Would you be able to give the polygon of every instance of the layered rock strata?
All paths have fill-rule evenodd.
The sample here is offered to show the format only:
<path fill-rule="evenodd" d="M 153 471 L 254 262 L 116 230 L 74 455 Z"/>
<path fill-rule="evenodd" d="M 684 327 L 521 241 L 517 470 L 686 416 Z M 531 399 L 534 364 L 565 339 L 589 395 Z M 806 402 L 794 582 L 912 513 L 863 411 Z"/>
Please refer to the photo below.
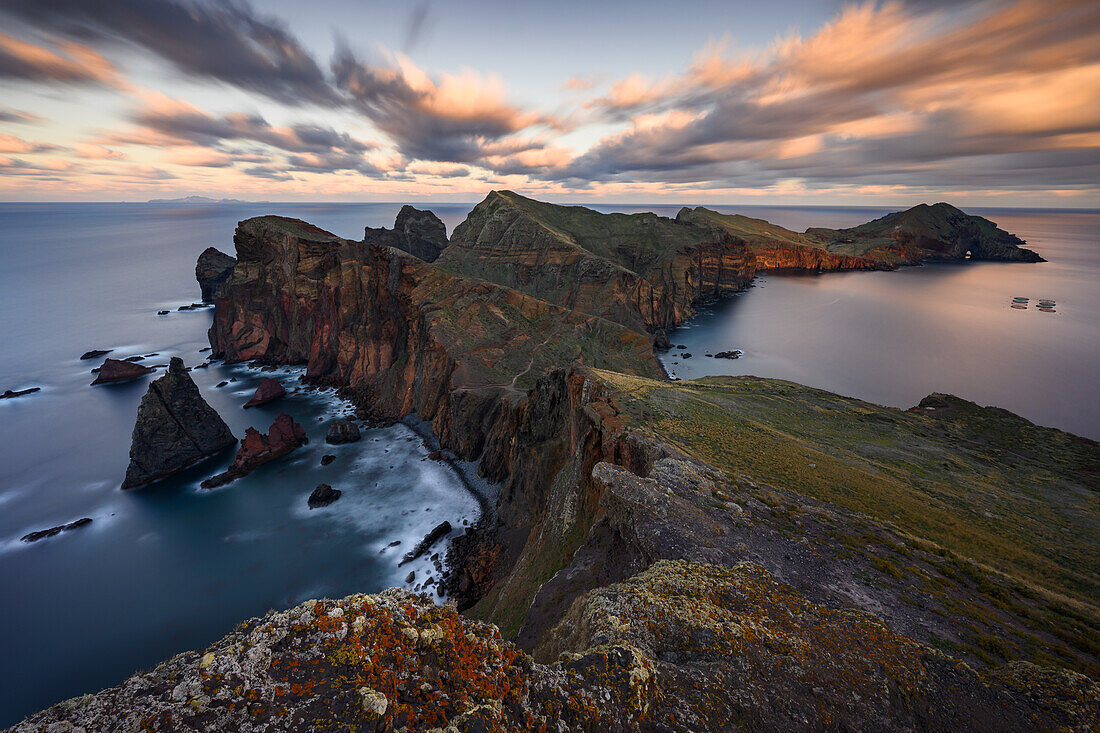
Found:
<path fill-rule="evenodd" d="M 434 262 L 448 244 L 446 228 L 442 221 L 431 211 L 417 209 L 405 204 L 397 215 L 393 229 L 365 227 L 364 243 L 398 248 L 427 262 Z"/>

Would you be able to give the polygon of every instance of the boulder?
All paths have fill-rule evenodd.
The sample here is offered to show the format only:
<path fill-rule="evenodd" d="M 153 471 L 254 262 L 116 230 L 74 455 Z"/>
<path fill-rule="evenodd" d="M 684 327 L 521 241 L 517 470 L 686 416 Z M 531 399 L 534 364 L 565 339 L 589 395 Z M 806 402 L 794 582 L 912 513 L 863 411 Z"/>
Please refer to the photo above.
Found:
<path fill-rule="evenodd" d="M 154 371 L 152 368 L 126 361 L 107 358 L 104 363 L 99 369 L 97 376 L 92 385 L 130 381 Z"/>
<path fill-rule="evenodd" d="M 399 566 L 415 560 L 424 554 L 440 539 L 444 537 L 452 531 L 452 527 L 449 522 L 445 521 L 435 527 L 408 553 L 400 561 Z"/>
<path fill-rule="evenodd" d="M 284 456 L 308 442 L 304 429 L 285 413 L 279 413 L 266 435 L 253 428 L 248 428 L 232 464 L 227 471 L 210 478 L 201 484 L 203 488 L 212 488 L 226 484 L 253 471 L 258 466 Z"/>
<path fill-rule="evenodd" d="M 361 437 L 360 431 L 356 423 L 346 419 L 341 419 L 333 422 L 328 429 L 325 440 L 330 444 L 342 444 L 359 441 Z"/>
<path fill-rule="evenodd" d="M 140 404 L 132 437 L 129 463 L 122 489 L 136 488 L 177 472 L 205 458 L 233 446 L 236 440 L 229 428 L 216 411 L 207 404 L 185 368 L 182 359 L 172 358 L 165 375 L 153 381 Z"/>
<path fill-rule="evenodd" d="M 308 505 L 310 509 L 318 508 L 326 506 L 336 501 L 342 495 L 342 491 L 333 489 L 330 485 L 322 483 L 318 485 L 308 498 Z"/>
<path fill-rule="evenodd" d="M 327 455 L 323 455 L 320 462 L 322 466 L 326 466 L 330 464 L 334 461 L 336 457 L 330 454 L 325 454 Z"/>
<path fill-rule="evenodd" d="M 260 406 L 271 402 L 286 395 L 285 389 L 279 380 L 272 378 L 263 378 L 252 397 L 244 406 L 246 408 Z"/>
<path fill-rule="evenodd" d="M 237 261 L 234 257 L 220 251 L 213 247 L 209 247 L 200 254 L 196 264 L 195 272 L 196 278 L 200 286 L 202 301 L 208 303 L 219 297 L 221 287 L 231 276 Z"/>
<path fill-rule="evenodd" d="M 724 351 L 718 352 L 714 354 L 714 358 L 736 359 L 740 358 L 744 353 L 740 350 L 735 349 L 735 350 Z"/>

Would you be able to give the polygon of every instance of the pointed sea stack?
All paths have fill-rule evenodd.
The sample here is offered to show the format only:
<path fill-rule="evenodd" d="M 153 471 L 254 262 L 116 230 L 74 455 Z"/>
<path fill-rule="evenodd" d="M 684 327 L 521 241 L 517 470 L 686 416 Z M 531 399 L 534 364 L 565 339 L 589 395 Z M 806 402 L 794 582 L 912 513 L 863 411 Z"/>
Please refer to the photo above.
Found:
<path fill-rule="evenodd" d="M 140 405 L 133 433 L 129 465 L 121 488 L 130 489 L 142 486 L 174 473 L 236 444 L 236 439 L 216 411 L 207 404 L 179 358 L 172 358 L 167 373 L 151 383 Z"/>
<path fill-rule="evenodd" d="M 436 260 L 447 245 L 448 241 L 445 225 L 432 211 L 420 210 L 408 205 L 404 205 L 396 218 L 394 229 L 366 227 L 363 241 L 370 244 L 394 247 L 400 249 L 428 262 Z"/>

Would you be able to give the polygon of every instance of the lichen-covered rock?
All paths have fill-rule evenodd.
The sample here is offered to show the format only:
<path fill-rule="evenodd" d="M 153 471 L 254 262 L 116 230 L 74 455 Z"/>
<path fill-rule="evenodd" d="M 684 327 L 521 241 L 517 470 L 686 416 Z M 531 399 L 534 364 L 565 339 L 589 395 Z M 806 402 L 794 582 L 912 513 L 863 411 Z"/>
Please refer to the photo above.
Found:
<path fill-rule="evenodd" d="M 130 459 L 122 489 L 136 488 L 177 472 L 203 459 L 231 447 L 236 441 L 228 426 L 206 402 L 178 357 L 173 357 L 165 374 L 151 383 L 139 406 L 130 449 Z"/>
<path fill-rule="evenodd" d="M 236 258 L 220 251 L 213 247 L 209 247 L 200 254 L 196 263 L 195 274 L 201 290 L 201 298 L 204 303 L 213 302 L 215 298 L 220 297 L 222 285 L 228 280 L 236 263 Z"/>

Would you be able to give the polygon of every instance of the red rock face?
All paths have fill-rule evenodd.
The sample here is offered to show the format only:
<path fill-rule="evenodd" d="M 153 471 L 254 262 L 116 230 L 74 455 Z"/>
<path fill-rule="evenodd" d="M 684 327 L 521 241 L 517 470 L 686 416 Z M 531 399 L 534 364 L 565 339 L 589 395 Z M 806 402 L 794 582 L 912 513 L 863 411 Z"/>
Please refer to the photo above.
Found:
<path fill-rule="evenodd" d="M 785 246 L 780 244 L 768 247 L 759 247 L 754 251 L 755 266 L 758 271 L 769 270 L 808 272 L 840 271 L 851 270 L 874 270 L 893 269 L 886 262 L 874 261 L 866 258 L 833 253 L 814 247 Z"/>
<path fill-rule="evenodd" d="M 272 378 L 263 378 L 253 396 L 244 406 L 246 408 L 264 405 L 284 396 L 286 393 L 285 389 L 279 380 Z"/>
<path fill-rule="evenodd" d="M 115 383 L 129 381 L 149 373 L 155 370 L 136 363 L 108 358 L 105 361 L 92 384 Z"/>
<path fill-rule="evenodd" d="M 285 413 L 279 413 L 266 436 L 253 428 L 248 428 L 231 468 L 241 475 L 249 473 L 258 466 L 288 454 L 305 443 L 307 439 L 303 428 Z"/>

